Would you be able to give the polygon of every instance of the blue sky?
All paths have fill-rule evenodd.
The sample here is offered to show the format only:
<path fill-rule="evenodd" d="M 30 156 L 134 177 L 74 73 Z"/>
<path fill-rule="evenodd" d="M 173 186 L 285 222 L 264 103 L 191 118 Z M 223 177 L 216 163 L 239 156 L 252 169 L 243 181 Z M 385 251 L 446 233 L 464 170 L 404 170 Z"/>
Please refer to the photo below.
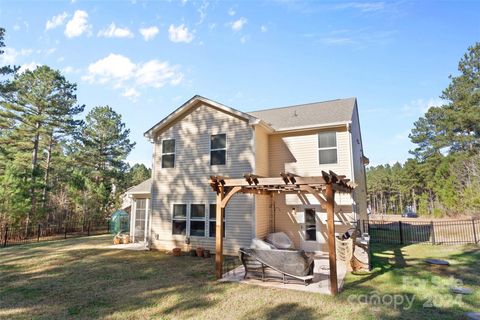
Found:
<path fill-rule="evenodd" d="M 6 29 L 6 51 L 0 58 L 0 64 L 14 64 L 29 68 L 42 64 L 61 70 L 70 81 L 78 83 L 78 101 L 89 109 L 97 105 L 109 105 L 121 114 L 137 145 L 129 157 L 129 162 L 151 163 L 151 144 L 142 136 L 145 131 L 195 94 L 199 94 L 240 110 L 245 111 L 356 96 L 358 100 L 365 153 L 374 165 L 405 160 L 412 145 L 407 137 L 413 123 L 429 106 L 441 103 L 439 96 L 449 82 L 448 75 L 456 73 L 458 62 L 469 46 L 480 40 L 480 1 L 357 2 L 243 1 L 150 1 L 4 1 L 0 3 L 0 25 Z"/>

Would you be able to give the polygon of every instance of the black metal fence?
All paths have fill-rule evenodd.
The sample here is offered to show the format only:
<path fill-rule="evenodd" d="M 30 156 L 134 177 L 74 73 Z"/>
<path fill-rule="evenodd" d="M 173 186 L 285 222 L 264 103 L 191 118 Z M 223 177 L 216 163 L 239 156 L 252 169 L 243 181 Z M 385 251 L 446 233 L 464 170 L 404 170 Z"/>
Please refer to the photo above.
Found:
<path fill-rule="evenodd" d="M 60 225 L 52 225 L 32 224 L 27 227 L 16 227 L 8 225 L 8 224 L 0 226 L 0 248 L 15 245 L 59 239 L 66 239 L 71 237 L 88 236 L 96 234 L 109 233 L 109 227 L 108 220 L 101 220 L 75 221 L 67 221 Z"/>
<path fill-rule="evenodd" d="M 480 219 L 469 219 L 465 220 L 431 221 L 415 221 L 405 220 L 399 221 L 375 220 L 363 221 L 364 232 L 369 232 L 371 243 L 406 244 L 422 243 L 441 244 L 455 244 L 480 243 Z"/>

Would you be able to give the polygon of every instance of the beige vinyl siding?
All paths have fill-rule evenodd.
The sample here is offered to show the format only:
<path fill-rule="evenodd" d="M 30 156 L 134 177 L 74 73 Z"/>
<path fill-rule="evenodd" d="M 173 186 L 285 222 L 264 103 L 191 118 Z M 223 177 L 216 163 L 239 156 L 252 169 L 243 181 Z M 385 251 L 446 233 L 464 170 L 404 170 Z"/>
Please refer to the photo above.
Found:
<path fill-rule="evenodd" d="M 350 157 L 349 134 L 345 126 L 340 128 L 322 131 L 337 131 L 337 152 L 338 164 L 332 164 L 320 165 L 318 157 L 318 134 L 321 130 L 311 131 L 305 131 L 286 134 L 272 134 L 269 138 L 269 143 L 270 175 L 278 176 L 280 172 L 289 172 L 297 174 L 301 176 L 320 176 L 322 171 L 326 171 L 331 170 L 341 175 L 346 175 L 349 179 L 351 176 Z"/>
<path fill-rule="evenodd" d="M 270 176 L 278 176 L 280 172 L 290 172 L 302 176 L 320 176 L 323 171 L 331 170 L 340 175 L 344 175 L 351 179 L 352 172 L 349 133 L 346 126 L 343 126 L 323 131 L 336 131 L 337 145 L 337 164 L 320 165 L 318 157 L 318 134 L 321 130 L 306 131 L 284 134 L 274 134 L 269 137 Z M 323 222 L 320 226 L 320 242 L 323 249 L 326 242 L 326 212 L 311 195 L 304 196 L 298 195 L 281 195 L 274 195 L 274 231 L 284 231 L 292 238 L 296 247 L 300 247 L 303 232 L 297 218 L 292 209 L 295 208 L 297 213 L 302 212 L 307 208 L 314 208 Z M 341 233 L 350 227 L 349 222 L 353 220 L 352 207 L 352 199 L 350 195 L 336 194 L 336 202 L 340 205 L 336 207 L 336 232 Z"/>
<path fill-rule="evenodd" d="M 366 202 L 367 198 L 366 191 L 366 177 L 365 168 L 362 157 L 363 155 L 363 147 L 361 135 L 358 111 L 358 107 L 355 106 L 352 118 L 351 132 L 352 138 L 353 166 L 354 176 L 353 180 L 357 185 L 354 191 L 353 196 L 358 207 L 358 214 L 357 219 L 366 220 L 367 218 L 367 213 Z"/>
<path fill-rule="evenodd" d="M 152 191 L 152 213 L 151 236 L 153 248 L 170 249 L 176 246 L 184 247 L 185 235 L 172 235 L 172 204 L 205 204 L 208 217 L 208 203 L 215 203 L 216 196 L 208 184 L 209 175 L 220 175 L 237 177 L 247 172 L 252 172 L 254 152 L 253 147 L 253 131 L 246 121 L 209 106 L 201 104 L 184 117 L 175 122 L 155 137 L 154 176 Z M 253 232 L 253 196 L 240 194 L 234 196 L 229 203 L 226 210 L 226 237 L 224 243 L 224 253 L 235 253 L 240 246 L 249 246 Z M 210 166 L 210 135 L 225 133 L 227 137 L 227 148 L 226 165 Z M 176 147 L 175 168 L 161 168 L 161 144 L 163 139 L 175 139 Z M 202 246 L 214 251 L 216 239 L 208 237 L 208 230 L 206 230 L 207 237 L 191 237 L 191 247 Z"/>
<path fill-rule="evenodd" d="M 268 146 L 269 138 L 268 134 L 264 128 L 257 126 L 255 129 L 255 174 L 262 176 L 269 176 L 269 153 Z M 255 209 L 256 217 L 255 221 L 256 225 L 255 234 L 255 238 L 263 238 L 271 232 L 271 198 L 267 195 L 257 195 L 255 198 Z"/>

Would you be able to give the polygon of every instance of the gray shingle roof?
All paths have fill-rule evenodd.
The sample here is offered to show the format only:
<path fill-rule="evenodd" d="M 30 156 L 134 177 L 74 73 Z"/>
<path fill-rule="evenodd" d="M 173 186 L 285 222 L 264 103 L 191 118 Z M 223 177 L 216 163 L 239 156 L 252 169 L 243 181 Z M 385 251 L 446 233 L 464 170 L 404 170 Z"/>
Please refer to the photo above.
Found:
<path fill-rule="evenodd" d="M 347 121 L 351 121 L 356 99 L 357 98 L 349 98 L 345 99 L 341 99 L 291 106 L 286 107 L 255 111 L 247 113 L 264 121 L 277 130 L 290 128 L 311 126 L 318 125 L 322 125 Z"/>
<path fill-rule="evenodd" d="M 128 189 L 125 193 L 130 194 L 149 193 L 151 192 L 152 182 L 152 178 L 148 179 L 139 184 Z"/>

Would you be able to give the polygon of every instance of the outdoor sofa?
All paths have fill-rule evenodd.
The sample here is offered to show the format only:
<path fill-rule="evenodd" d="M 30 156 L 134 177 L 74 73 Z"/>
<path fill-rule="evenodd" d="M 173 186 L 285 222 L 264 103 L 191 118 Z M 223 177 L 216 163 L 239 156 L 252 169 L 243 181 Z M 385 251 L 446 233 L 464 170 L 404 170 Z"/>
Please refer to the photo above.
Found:
<path fill-rule="evenodd" d="M 244 279 L 248 276 L 255 277 L 259 277 L 264 281 L 268 278 L 276 278 L 280 274 L 284 283 L 287 283 L 287 279 L 291 278 L 302 281 L 307 286 L 313 279 L 313 275 L 314 261 L 313 257 L 308 255 L 302 250 L 296 250 L 292 249 L 293 243 L 287 241 L 283 235 L 274 234 L 274 238 L 270 236 L 266 238 L 279 240 L 273 242 L 282 247 L 290 247 L 288 248 L 278 248 L 271 243 L 258 239 L 252 240 L 251 248 L 242 248 L 238 251 L 245 270 Z"/>

